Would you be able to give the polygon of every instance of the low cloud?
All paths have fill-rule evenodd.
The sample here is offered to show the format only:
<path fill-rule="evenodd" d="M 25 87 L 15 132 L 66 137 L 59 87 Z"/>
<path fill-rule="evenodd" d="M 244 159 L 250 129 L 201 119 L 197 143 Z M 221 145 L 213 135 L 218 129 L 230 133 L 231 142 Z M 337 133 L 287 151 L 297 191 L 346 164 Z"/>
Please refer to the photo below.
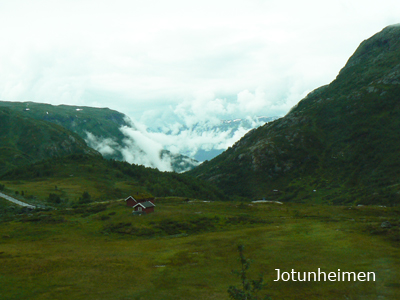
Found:
<path fill-rule="evenodd" d="M 182 114 L 178 117 L 182 122 L 177 122 L 170 124 L 165 123 L 155 131 L 142 123 L 133 121 L 127 117 L 125 121 L 130 125 L 119 127 L 124 136 L 122 143 L 117 143 L 114 139 L 98 137 L 89 132 L 86 133 L 86 141 L 88 145 L 100 152 L 102 155 L 110 157 L 117 157 L 130 163 L 156 168 L 162 171 L 171 171 L 176 170 L 183 171 L 197 164 L 191 159 L 195 158 L 197 153 L 202 150 L 206 152 L 218 150 L 222 151 L 231 146 L 250 130 L 265 123 L 256 118 L 247 117 L 246 119 L 240 119 L 225 121 L 218 119 L 216 112 L 218 110 L 209 110 L 209 115 L 203 114 L 198 115 L 193 113 L 195 111 L 185 111 L 180 108 L 177 110 Z M 211 101 L 219 106 L 223 101 Z M 226 110 L 226 107 L 221 106 L 219 112 Z M 188 156 L 188 158 L 180 157 L 179 154 Z M 168 150 L 170 154 L 164 151 L 162 150 Z"/>
<path fill-rule="evenodd" d="M 120 127 L 120 131 L 127 137 L 123 140 L 124 145 L 121 150 L 124 160 L 128 162 L 137 164 L 156 168 L 162 171 L 172 171 L 171 161 L 170 157 L 166 156 L 161 157 L 161 152 L 163 149 L 163 145 L 148 136 L 147 132 L 135 129 L 127 126 Z"/>
<path fill-rule="evenodd" d="M 125 137 L 120 145 L 111 139 L 103 139 L 87 133 L 87 141 L 89 145 L 104 155 L 116 155 L 127 162 L 156 168 L 162 171 L 172 171 L 178 164 L 176 154 L 184 155 L 194 159 L 208 159 L 231 146 L 252 129 L 265 124 L 265 118 L 261 119 L 259 117 L 277 116 L 281 113 L 285 113 L 296 102 L 289 97 L 287 101 L 277 104 L 268 100 L 269 93 L 265 92 L 261 87 L 253 91 L 244 90 L 237 94 L 234 99 L 216 97 L 213 93 L 205 91 L 197 93 L 192 100 L 187 100 L 174 106 L 170 105 L 166 108 L 149 110 L 145 113 L 141 120 L 133 120 L 128 117 L 124 120 L 130 125 L 121 127 L 120 130 Z M 190 162 L 193 166 L 193 161 L 186 162 L 180 158 L 180 163 L 185 164 Z M 167 155 L 162 150 L 167 150 L 173 153 Z"/>
<path fill-rule="evenodd" d="M 104 138 L 98 137 L 89 132 L 86 132 L 86 138 L 85 140 L 89 147 L 93 148 L 99 152 L 103 155 L 112 155 L 116 153 L 120 147 L 117 142 L 116 142 L 110 138 Z"/>
<path fill-rule="evenodd" d="M 98 151 L 105 157 L 114 157 L 119 158 L 130 163 L 159 169 L 161 171 L 173 171 L 171 157 L 167 155 L 161 155 L 161 151 L 163 150 L 163 145 L 150 138 L 145 131 L 143 131 L 144 126 L 137 126 L 143 130 L 137 130 L 135 125 L 130 126 L 124 126 L 119 129 L 125 136 L 121 145 L 112 139 L 96 136 L 89 132 L 86 132 L 86 142 L 89 146 Z"/>
<path fill-rule="evenodd" d="M 287 99 L 278 104 L 268 100 L 272 92 L 267 93 L 261 87 L 253 91 L 244 90 L 237 94 L 234 99 L 216 97 L 214 93 L 207 91 L 202 91 L 196 94 L 191 100 L 187 100 L 174 106 L 170 106 L 161 110 L 154 109 L 145 113 L 139 122 L 135 122 L 136 127 L 141 122 L 142 132 L 146 132 L 146 136 L 164 148 L 174 153 L 180 153 L 194 158 L 199 150 L 209 151 L 214 150 L 224 150 L 231 146 L 250 130 L 264 124 L 258 117 L 263 116 L 271 117 L 285 114 L 296 102 L 289 92 Z"/>

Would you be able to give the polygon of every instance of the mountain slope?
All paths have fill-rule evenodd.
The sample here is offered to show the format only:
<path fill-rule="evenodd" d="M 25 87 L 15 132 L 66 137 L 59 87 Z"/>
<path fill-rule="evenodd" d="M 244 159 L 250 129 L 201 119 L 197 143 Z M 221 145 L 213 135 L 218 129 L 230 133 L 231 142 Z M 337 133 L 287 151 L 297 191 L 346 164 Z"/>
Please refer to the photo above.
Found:
<path fill-rule="evenodd" d="M 61 126 L 76 133 L 87 142 L 88 145 L 101 153 L 106 158 L 110 159 L 125 160 L 125 153 L 130 153 L 129 157 L 135 156 L 145 156 L 149 154 L 140 148 L 138 143 L 134 141 L 124 142 L 128 138 L 119 128 L 126 127 L 130 129 L 136 130 L 125 114 L 106 108 L 97 108 L 81 106 L 57 105 L 29 102 L 18 102 L 0 101 L 0 107 L 6 107 L 19 113 L 24 116 L 39 120 L 47 121 Z M 174 171 L 181 172 L 192 168 L 198 165 L 197 161 L 185 156 L 178 154 L 174 154 L 167 150 L 163 150 L 159 155 L 161 159 L 168 161 Z M 142 161 L 146 159 L 137 158 L 136 162 Z"/>
<path fill-rule="evenodd" d="M 76 133 L 83 138 L 86 138 L 86 132 L 89 132 L 96 136 L 108 137 L 112 137 L 116 142 L 120 143 L 124 137 L 124 136 L 119 129 L 122 126 L 126 126 L 130 125 L 125 120 L 125 115 L 116 111 L 105 108 L 98 108 L 78 106 L 60 105 L 56 106 L 48 104 L 29 102 L 18 102 L 0 101 L 0 106 L 7 107 L 24 115 L 38 120 L 42 120 L 54 123 L 70 130 Z"/>
<path fill-rule="evenodd" d="M 62 156 L 75 153 L 82 154 L 87 154 L 97 156 L 101 156 L 98 152 L 88 147 L 83 139 L 76 134 L 60 126 L 43 121 L 35 120 L 20 114 L 7 108 L 0 108 L 0 174 L 14 167 L 28 164 L 52 157 Z"/>
<path fill-rule="evenodd" d="M 264 197 L 300 201 L 320 201 L 338 203 L 399 203 L 400 147 L 400 26 L 389 26 L 361 44 L 333 82 L 312 92 L 284 117 L 250 132 L 232 147 L 215 159 L 198 167 L 191 174 L 216 183 L 228 193 L 251 197 Z"/>

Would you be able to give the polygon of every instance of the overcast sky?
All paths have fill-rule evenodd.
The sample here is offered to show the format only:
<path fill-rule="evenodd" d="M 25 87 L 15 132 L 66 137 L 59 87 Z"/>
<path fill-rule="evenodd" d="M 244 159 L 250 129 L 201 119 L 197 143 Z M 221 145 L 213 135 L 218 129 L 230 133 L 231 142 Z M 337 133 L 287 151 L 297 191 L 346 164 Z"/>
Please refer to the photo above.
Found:
<path fill-rule="evenodd" d="M 176 0 L 145 0 L 80 1 L 0 0 L 0 100 L 23 101 L 108 107 L 125 113 L 131 117 L 150 126 L 154 123 L 167 123 L 177 117 L 189 122 L 211 116 L 219 118 L 241 117 L 259 115 L 268 116 L 284 114 L 308 92 L 333 80 L 360 43 L 388 25 L 400 22 L 400 0 L 337 0 L 333 1 L 313 0 L 244 0 L 206 0 L 198 1 Z"/>

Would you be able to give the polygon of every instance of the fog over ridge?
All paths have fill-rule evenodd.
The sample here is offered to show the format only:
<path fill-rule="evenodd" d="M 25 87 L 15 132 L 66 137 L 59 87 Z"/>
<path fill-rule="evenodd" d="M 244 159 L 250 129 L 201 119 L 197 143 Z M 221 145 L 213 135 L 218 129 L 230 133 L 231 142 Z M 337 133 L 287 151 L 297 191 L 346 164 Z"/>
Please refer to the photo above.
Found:
<path fill-rule="evenodd" d="M 122 159 L 128 162 L 156 168 L 162 171 L 172 171 L 171 162 L 171 157 L 162 153 L 163 150 L 167 150 L 174 154 L 181 154 L 196 159 L 203 157 L 211 158 L 230 147 L 250 130 L 257 127 L 274 118 L 248 116 L 244 118 L 228 119 L 244 112 L 253 113 L 257 111 L 274 111 L 273 103 L 263 100 L 264 93 L 257 91 L 253 94 L 246 90 L 238 95 L 236 102 L 229 101 L 225 99 L 215 98 L 213 94 L 202 95 L 194 101 L 188 101 L 181 103 L 175 107 L 171 107 L 161 115 L 157 116 L 157 111 L 149 112 L 144 120 L 153 125 L 150 127 L 140 121 L 126 117 L 125 122 L 131 126 L 123 126 L 119 129 L 125 137 L 120 145 L 110 138 L 103 139 L 88 132 L 86 140 L 89 145 L 104 155 L 119 152 Z"/>

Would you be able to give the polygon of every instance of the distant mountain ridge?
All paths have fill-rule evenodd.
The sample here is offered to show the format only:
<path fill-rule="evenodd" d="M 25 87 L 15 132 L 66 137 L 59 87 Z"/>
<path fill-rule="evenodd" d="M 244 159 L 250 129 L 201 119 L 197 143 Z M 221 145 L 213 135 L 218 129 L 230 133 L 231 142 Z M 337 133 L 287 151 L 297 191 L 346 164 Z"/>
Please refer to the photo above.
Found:
<path fill-rule="evenodd" d="M 124 159 L 122 151 L 126 137 L 120 129 L 122 127 L 127 127 L 136 129 L 125 114 L 119 112 L 108 108 L 98 108 L 82 106 L 60 105 L 55 105 L 31 102 L 20 102 L 0 101 L 0 107 L 6 107 L 17 112 L 23 116 L 56 124 L 74 132 L 84 139 L 88 145 L 101 153 L 106 158 L 120 160 Z M 179 154 L 174 154 L 166 150 L 162 150 L 159 155 L 160 159 L 164 159 L 170 162 L 173 170 L 177 172 L 185 171 L 198 165 L 197 161 Z M 138 155 L 147 155 L 139 149 L 137 149 Z"/>
<path fill-rule="evenodd" d="M 176 136 L 182 135 L 196 138 L 204 135 L 209 136 L 215 136 L 215 140 L 218 140 L 217 136 L 219 135 L 224 137 L 224 141 L 234 138 L 238 133 L 242 133 L 238 136 L 240 137 L 247 131 L 261 126 L 280 117 L 277 116 L 270 117 L 262 116 L 258 116 L 256 117 L 252 117 L 232 119 L 207 121 L 199 122 L 194 124 L 189 127 L 185 125 L 180 125 L 178 131 L 175 127 L 173 130 L 160 127 L 153 129 L 149 129 L 150 132 L 163 133 L 167 135 Z M 193 157 L 196 160 L 201 162 L 203 161 L 212 159 L 226 150 L 226 146 L 222 147 L 217 141 L 214 145 L 210 142 L 205 145 L 199 145 L 194 155 L 192 149 L 186 152 L 184 148 L 181 152 L 186 155 Z"/>
<path fill-rule="evenodd" d="M 191 174 L 215 183 L 227 193 L 256 198 L 271 198 L 296 201 L 311 201 L 337 203 L 359 203 L 361 198 L 363 202 L 393 204 L 400 203 L 400 115 L 400 25 L 387 27 L 361 44 L 332 83 L 315 90 L 302 100 L 283 118 L 276 120 L 250 132 L 232 147 L 211 161 L 203 164 L 191 172 Z"/>
<path fill-rule="evenodd" d="M 119 127 L 131 125 L 125 121 L 126 116 L 119 112 L 106 108 L 98 108 L 82 106 L 58 105 L 30 102 L 20 102 L 0 101 L 0 107 L 7 107 L 34 119 L 47 121 L 64 127 L 76 133 L 83 138 L 86 138 L 86 132 L 89 132 L 96 136 L 111 137 L 117 142 L 120 143 L 125 136 L 120 132 Z"/>

